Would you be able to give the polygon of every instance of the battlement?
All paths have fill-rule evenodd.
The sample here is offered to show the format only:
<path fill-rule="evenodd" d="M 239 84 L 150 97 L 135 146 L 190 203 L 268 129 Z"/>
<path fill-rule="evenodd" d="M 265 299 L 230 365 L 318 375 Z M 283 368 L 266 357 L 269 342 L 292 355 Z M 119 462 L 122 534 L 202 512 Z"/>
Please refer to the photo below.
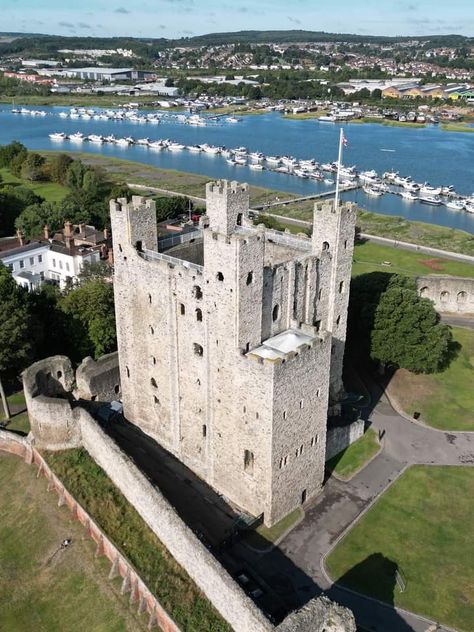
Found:
<path fill-rule="evenodd" d="M 219 195 L 228 195 L 229 193 L 233 194 L 246 193 L 248 192 L 249 188 L 247 183 L 240 183 L 236 181 L 219 180 L 217 181 L 207 183 L 206 188 L 206 194 Z"/>

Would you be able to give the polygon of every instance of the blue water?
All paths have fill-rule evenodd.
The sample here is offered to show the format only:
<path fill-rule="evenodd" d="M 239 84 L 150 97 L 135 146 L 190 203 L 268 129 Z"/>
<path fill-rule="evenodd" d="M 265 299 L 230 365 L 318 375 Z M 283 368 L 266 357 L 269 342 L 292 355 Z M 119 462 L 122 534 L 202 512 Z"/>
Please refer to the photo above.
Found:
<path fill-rule="evenodd" d="M 329 189 L 326 184 L 268 171 L 258 172 L 242 167 L 228 165 L 223 157 L 202 153 L 155 151 L 142 146 L 122 147 L 108 144 L 96 145 L 85 142 L 81 144 L 51 142 L 47 134 L 61 130 L 68 134 L 78 131 L 83 133 L 134 137 L 167 138 L 187 144 L 210 144 L 231 147 L 245 146 L 251 151 L 261 151 L 268 155 L 292 155 L 298 158 L 314 158 L 322 163 L 336 160 L 339 131 L 338 125 L 310 120 L 297 121 L 284 119 L 277 113 L 243 117 L 238 124 L 225 123 L 203 127 L 194 127 L 171 121 L 157 125 L 136 123 L 128 121 L 74 120 L 59 118 L 58 112 L 67 108 L 37 108 L 49 112 L 47 117 L 34 117 L 11 114 L 9 106 L 0 106 L 0 145 L 16 139 L 32 149 L 63 149 L 70 151 L 84 151 L 119 157 L 160 167 L 203 174 L 213 178 L 236 179 L 269 188 L 306 195 Z M 458 193 L 471 194 L 474 190 L 474 134 L 444 131 L 434 125 L 419 129 L 396 128 L 375 124 L 345 124 L 345 133 L 350 145 L 344 151 L 343 162 L 347 165 L 355 165 L 361 170 L 374 169 L 380 174 L 387 170 L 395 169 L 419 182 L 427 181 L 434 185 L 453 185 Z M 387 215 L 399 215 L 407 218 L 464 230 L 474 234 L 474 215 L 441 207 L 431 207 L 415 202 L 407 202 L 395 195 L 385 195 L 381 198 L 369 198 L 360 190 L 342 196 L 356 201 L 362 208 Z"/>

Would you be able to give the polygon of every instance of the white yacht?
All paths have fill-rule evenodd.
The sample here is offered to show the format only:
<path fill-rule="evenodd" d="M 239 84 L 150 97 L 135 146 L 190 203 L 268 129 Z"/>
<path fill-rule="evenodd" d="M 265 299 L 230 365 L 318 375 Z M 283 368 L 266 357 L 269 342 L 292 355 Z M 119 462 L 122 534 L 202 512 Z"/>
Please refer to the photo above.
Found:
<path fill-rule="evenodd" d="M 249 168 L 253 170 L 257 170 L 260 171 L 264 170 L 264 168 L 261 164 L 257 163 L 253 163 L 249 165 Z"/>
<path fill-rule="evenodd" d="M 202 150 L 200 146 L 198 145 L 190 145 L 189 147 L 188 145 L 188 150 L 193 153 L 200 153 Z"/>
<path fill-rule="evenodd" d="M 62 111 L 59 113 L 59 117 L 61 118 L 65 118 L 64 119 L 69 117 L 69 114 L 66 112 Z"/>
<path fill-rule="evenodd" d="M 83 142 L 84 138 L 84 136 L 81 132 L 77 132 L 73 134 L 72 133 L 69 137 L 69 140 L 73 142 Z"/>
<path fill-rule="evenodd" d="M 280 165 L 281 163 L 281 158 L 278 156 L 267 156 L 266 158 L 266 162 L 272 165 Z"/>
<path fill-rule="evenodd" d="M 114 142 L 119 146 L 129 146 L 130 144 L 130 142 L 128 138 L 119 138 Z"/>
<path fill-rule="evenodd" d="M 366 194 L 367 195 L 373 197 L 379 197 L 383 195 L 383 191 L 373 186 L 367 186 L 363 187 L 363 189 Z"/>
<path fill-rule="evenodd" d="M 400 195 L 404 200 L 409 201 L 414 201 L 418 200 L 418 196 L 412 191 L 408 190 L 405 190 L 400 193 Z"/>
<path fill-rule="evenodd" d="M 464 210 L 465 208 L 465 202 L 462 200 L 451 200 L 446 203 L 446 207 L 453 210 Z"/>
<path fill-rule="evenodd" d="M 438 196 L 441 192 L 441 187 L 433 187 L 428 183 L 424 183 L 421 187 L 420 192 L 425 195 L 425 194 L 431 196 Z"/>
<path fill-rule="evenodd" d="M 92 143 L 98 144 L 102 144 L 104 140 L 102 136 L 101 135 L 97 135 L 93 134 L 87 137 L 87 140 Z"/>
<path fill-rule="evenodd" d="M 148 147 L 155 150 L 159 150 L 163 149 L 163 145 L 162 141 L 153 141 L 148 144 Z"/>
<path fill-rule="evenodd" d="M 335 122 L 337 119 L 335 115 L 331 114 L 327 115 L 323 115 L 316 119 L 317 121 L 324 122 Z"/>
<path fill-rule="evenodd" d="M 181 151 L 186 147 L 184 146 L 186 145 L 175 142 L 173 142 L 169 144 L 168 149 L 171 151 L 176 152 Z"/>
<path fill-rule="evenodd" d="M 58 132 L 54 133 L 51 133 L 49 134 L 49 138 L 54 141 L 60 141 L 67 140 L 68 137 L 67 136 L 64 132 Z"/>
<path fill-rule="evenodd" d="M 421 195 L 418 200 L 422 203 L 435 206 L 439 206 L 443 203 L 442 202 L 441 198 L 437 195 L 432 196 L 430 195 Z"/>
<path fill-rule="evenodd" d="M 234 124 L 239 122 L 241 120 L 233 116 L 229 116 L 231 117 L 228 117 L 224 120 L 228 123 L 230 123 Z"/>
<path fill-rule="evenodd" d="M 142 139 L 138 139 L 136 142 L 137 145 L 142 145 L 146 146 L 149 145 L 149 141 L 150 142 L 149 138 L 140 138 Z"/>

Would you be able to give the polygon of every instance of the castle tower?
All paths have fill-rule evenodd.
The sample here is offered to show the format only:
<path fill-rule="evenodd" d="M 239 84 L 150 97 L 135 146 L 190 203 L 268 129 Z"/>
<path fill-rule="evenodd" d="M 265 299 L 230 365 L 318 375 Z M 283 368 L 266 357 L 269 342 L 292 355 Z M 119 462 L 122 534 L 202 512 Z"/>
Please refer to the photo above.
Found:
<path fill-rule="evenodd" d="M 244 218 L 248 219 L 249 199 L 249 192 L 247 184 L 241 184 L 237 182 L 217 181 L 206 184 L 206 213 L 209 219 L 209 228 L 213 231 L 225 235 L 230 235 L 234 230 L 236 226 L 242 226 Z"/>
<path fill-rule="evenodd" d="M 312 251 L 322 262 L 326 261 L 327 273 L 323 275 L 327 285 L 326 303 L 327 307 L 326 329 L 333 335 L 330 388 L 331 403 L 337 403 L 343 393 L 342 375 L 347 323 L 347 315 L 350 287 L 356 219 L 356 206 L 351 203 L 341 203 L 336 210 L 331 202 L 323 204 L 315 204 L 313 220 Z"/>

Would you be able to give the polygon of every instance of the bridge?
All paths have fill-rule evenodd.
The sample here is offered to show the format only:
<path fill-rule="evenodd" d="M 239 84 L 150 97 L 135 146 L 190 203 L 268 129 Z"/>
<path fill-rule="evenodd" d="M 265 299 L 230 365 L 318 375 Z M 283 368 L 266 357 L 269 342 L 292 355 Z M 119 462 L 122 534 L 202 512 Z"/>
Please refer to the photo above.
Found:
<path fill-rule="evenodd" d="M 260 211 L 277 206 L 286 206 L 291 204 L 334 197 L 336 192 L 335 190 L 331 190 L 305 196 L 280 200 L 266 204 L 252 206 L 252 210 Z M 351 184 L 349 185 L 341 185 L 340 192 L 345 192 L 360 189 L 362 184 Z"/>

